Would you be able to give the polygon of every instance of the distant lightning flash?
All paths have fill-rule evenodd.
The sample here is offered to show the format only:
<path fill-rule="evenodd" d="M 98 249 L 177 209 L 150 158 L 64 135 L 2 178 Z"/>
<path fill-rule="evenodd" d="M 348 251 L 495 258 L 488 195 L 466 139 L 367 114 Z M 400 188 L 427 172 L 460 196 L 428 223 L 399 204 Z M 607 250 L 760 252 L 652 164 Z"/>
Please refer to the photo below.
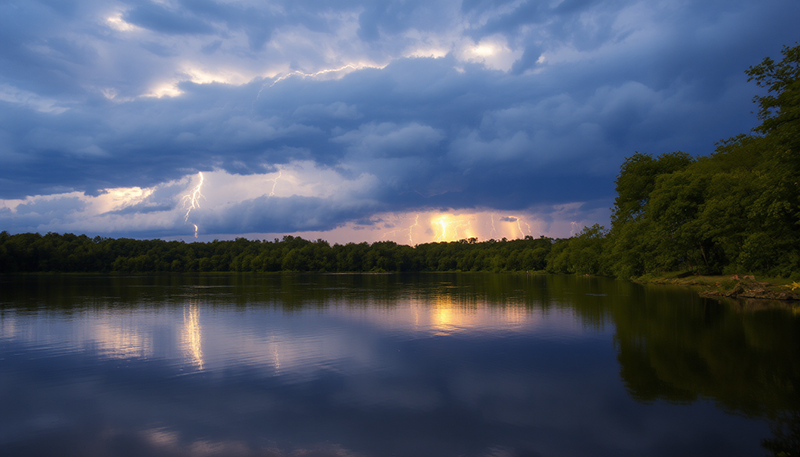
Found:
<path fill-rule="evenodd" d="M 413 228 L 418 226 L 419 218 L 419 214 L 417 214 L 415 219 L 415 223 L 411 226 L 409 228 L 409 243 L 412 247 L 414 245 L 412 237 L 412 232 Z"/>
<path fill-rule="evenodd" d="M 275 189 L 279 179 L 281 178 L 282 174 L 282 170 L 279 170 L 279 173 L 277 177 L 270 179 L 266 180 L 268 181 L 272 181 L 273 183 L 272 189 L 268 195 L 268 197 L 272 197 L 275 193 Z"/>
<path fill-rule="evenodd" d="M 412 246 L 414 245 L 413 238 L 413 229 L 418 226 L 419 218 L 419 214 L 416 214 L 415 220 L 414 224 L 406 228 L 393 230 L 386 233 L 382 236 L 382 239 L 385 239 L 390 236 L 397 234 L 397 233 L 408 232 L 409 241 L 409 245 Z"/>
<path fill-rule="evenodd" d="M 332 69 L 325 69 L 312 73 L 306 73 L 299 71 L 293 71 L 287 74 L 277 78 L 268 85 L 264 84 L 259 91 L 256 98 L 258 100 L 262 91 L 267 87 L 272 87 L 279 82 L 294 76 L 298 76 L 302 78 L 314 77 L 326 74 L 340 72 L 348 69 L 357 70 L 366 68 L 381 69 L 385 68 L 386 64 L 382 66 L 363 64 L 354 65 L 348 64 L 341 67 Z"/>
<path fill-rule="evenodd" d="M 185 216 L 185 222 L 188 222 L 191 211 L 195 209 L 200 208 L 199 201 L 200 198 L 206 198 L 202 195 L 201 191 L 204 181 L 204 177 L 202 172 L 198 172 L 200 180 L 198 185 L 188 194 L 182 197 L 183 207 L 187 209 Z M 197 238 L 198 231 L 198 227 L 196 224 L 192 224 L 194 227 L 194 237 Z"/>
<path fill-rule="evenodd" d="M 515 220 L 516 218 L 517 227 L 520 233 L 521 237 L 521 238 L 525 238 L 526 235 L 531 235 L 532 234 L 531 225 L 524 221 L 522 217 L 518 216 L 512 216 Z M 524 230 L 522 229 L 521 224 L 525 223 L 524 224 L 528 227 L 528 233 L 526 234 Z"/>
<path fill-rule="evenodd" d="M 446 230 L 448 225 L 449 225 L 447 220 L 443 217 L 441 217 L 435 221 L 441 226 L 441 231 L 442 229 L 441 235 L 436 239 L 439 240 L 444 240 L 446 236 Z"/>
<path fill-rule="evenodd" d="M 447 215 L 442 215 L 432 221 L 432 223 L 439 226 L 442 232 L 436 237 L 436 241 L 448 241 L 448 229 L 452 229 L 452 239 L 454 240 L 458 239 L 458 229 L 464 227 L 468 227 L 472 224 L 470 220 L 465 221 L 453 220 L 453 216 Z"/>
<path fill-rule="evenodd" d="M 496 230 L 494 222 L 494 213 L 492 213 L 491 216 L 491 220 L 492 230 L 490 236 L 492 236 L 496 234 Z"/>

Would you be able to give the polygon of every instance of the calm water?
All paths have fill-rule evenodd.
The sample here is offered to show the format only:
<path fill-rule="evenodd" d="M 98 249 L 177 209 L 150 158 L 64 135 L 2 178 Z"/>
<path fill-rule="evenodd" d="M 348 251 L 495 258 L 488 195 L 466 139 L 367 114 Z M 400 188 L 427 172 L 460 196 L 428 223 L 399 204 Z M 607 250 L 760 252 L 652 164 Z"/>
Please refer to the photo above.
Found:
<path fill-rule="evenodd" d="M 797 451 L 800 434 L 800 314 L 788 307 L 716 302 L 679 289 L 641 286 L 616 280 L 559 276 L 433 274 L 425 275 L 181 276 L 129 277 L 49 276 L 0 277 L 0 455 L 101 456 L 105 455 L 334 456 L 746 456 L 771 455 L 778 450 Z"/>

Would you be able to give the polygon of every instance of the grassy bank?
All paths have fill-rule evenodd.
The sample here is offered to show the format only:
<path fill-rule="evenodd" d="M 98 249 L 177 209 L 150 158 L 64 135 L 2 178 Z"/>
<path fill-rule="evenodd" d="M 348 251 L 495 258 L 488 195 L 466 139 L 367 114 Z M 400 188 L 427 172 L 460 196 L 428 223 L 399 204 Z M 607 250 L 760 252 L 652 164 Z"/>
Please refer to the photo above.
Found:
<path fill-rule="evenodd" d="M 647 284 L 664 284 L 691 287 L 697 290 L 702 296 L 715 297 L 748 298 L 778 300 L 800 300 L 800 282 L 785 278 L 764 277 L 751 275 L 725 275 L 713 276 L 695 275 L 689 272 L 673 272 L 654 275 L 647 275 L 637 278 L 635 282 Z"/>

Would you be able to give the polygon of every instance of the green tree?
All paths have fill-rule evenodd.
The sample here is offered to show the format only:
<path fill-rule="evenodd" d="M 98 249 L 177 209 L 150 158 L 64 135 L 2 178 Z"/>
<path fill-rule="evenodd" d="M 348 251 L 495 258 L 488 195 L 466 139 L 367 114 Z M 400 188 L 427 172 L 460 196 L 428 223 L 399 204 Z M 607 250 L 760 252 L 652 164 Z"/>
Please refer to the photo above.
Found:
<path fill-rule="evenodd" d="M 660 155 L 655 159 L 650 155 L 637 152 L 625 160 L 621 167 L 620 173 L 615 181 L 617 196 L 615 200 L 612 216 L 612 224 L 618 224 L 636 220 L 643 216 L 645 208 L 655 187 L 656 180 L 658 176 L 680 170 L 691 164 L 694 160 L 689 154 L 680 151 Z"/>

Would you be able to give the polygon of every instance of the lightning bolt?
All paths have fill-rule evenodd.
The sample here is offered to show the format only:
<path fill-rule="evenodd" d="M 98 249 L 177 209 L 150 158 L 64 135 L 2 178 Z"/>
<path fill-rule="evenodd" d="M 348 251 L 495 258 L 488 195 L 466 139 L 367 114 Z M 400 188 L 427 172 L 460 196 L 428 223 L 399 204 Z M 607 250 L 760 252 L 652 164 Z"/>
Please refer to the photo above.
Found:
<path fill-rule="evenodd" d="M 279 173 L 277 177 L 270 179 L 266 180 L 268 181 L 272 181 L 273 183 L 272 189 L 268 195 L 268 197 L 270 197 L 274 196 L 275 190 L 275 188 L 279 179 L 281 178 L 282 174 L 282 170 L 279 170 Z"/>
<path fill-rule="evenodd" d="M 188 194 L 182 197 L 183 208 L 187 209 L 185 216 L 185 222 L 188 222 L 190 214 L 194 209 L 200 208 L 199 201 L 200 198 L 206 198 L 201 194 L 201 189 L 204 182 L 204 177 L 202 172 L 198 172 L 200 180 L 198 185 Z M 197 238 L 198 231 L 198 227 L 196 224 L 192 224 L 194 227 L 194 237 Z"/>
<path fill-rule="evenodd" d="M 440 225 L 442 230 L 441 234 L 438 238 L 437 236 L 437 241 L 442 241 L 444 240 L 446 235 L 446 231 L 448 224 L 444 217 L 440 217 L 436 222 Z"/>
<path fill-rule="evenodd" d="M 492 236 L 496 234 L 496 230 L 494 222 L 494 213 L 492 213 L 491 216 L 491 220 L 492 230 L 490 236 Z"/>
<path fill-rule="evenodd" d="M 576 228 L 578 225 L 578 223 L 574 221 L 572 221 L 571 223 L 570 221 L 571 228 L 571 236 L 574 236 L 576 232 Z"/>
<path fill-rule="evenodd" d="M 258 100 L 262 91 L 268 87 L 272 87 L 279 82 L 294 76 L 298 76 L 302 78 L 314 77 L 326 74 L 340 72 L 348 69 L 357 70 L 366 68 L 381 69 L 385 68 L 386 65 L 381 66 L 365 64 L 356 64 L 358 65 L 348 64 L 341 67 L 332 69 L 325 69 L 312 73 L 306 73 L 299 71 L 293 71 L 274 80 L 269 85 L 263 84 L 257 95 L 256 100 Z"/>
<path fill-rule="evenodd" d="M 441 226 L 441 232 L 436 238 L 437 241 L 447 241 L 447 234 L 448 228 L 452 228 L 454 239 L 458 239 L 458 229 L 462 227 L 471 225 L 469 220 L 465 221 L 453 221 L 451 216 L 447 215 L 442 215 L 432 221 L 435 224 Z"/>
<path fill-rule="evenodd" d="M 531 225 L 524 221 L 524 219 L 520 216 L 510 216 L 515 218 L 517 223 L 517 226 L 521 236 L 521 238 L 523 238 L 527 235 L 531 235 L 532 234 Z M 528 230 L 527 233 L 522 229 L 521 224 L 525 224 L 526 225 Z"/>
<path fill-rule="evenodd" d="M 413 246 L 412 232 L 413 228 L 418 226 L 419 216 L 419 214 L 417 214 L 415 219 L 415 223 L 411 226 L 409 228 L 409 241 L 411 246 Z"/>
<path fill-rule="evenodd" d="M 409 241 L 409 245 L 414 246 L 412 234 L 414 227 L 418 227 L 419 215 L 420 214 L 416 214 L 416 216 L 414 224 L 406 228 L 393 230 L 386 233 L 382 236 L 382 239 L 385 239 L 390 236 L 395 234 L 404 232 L 408 231 Z"/>

